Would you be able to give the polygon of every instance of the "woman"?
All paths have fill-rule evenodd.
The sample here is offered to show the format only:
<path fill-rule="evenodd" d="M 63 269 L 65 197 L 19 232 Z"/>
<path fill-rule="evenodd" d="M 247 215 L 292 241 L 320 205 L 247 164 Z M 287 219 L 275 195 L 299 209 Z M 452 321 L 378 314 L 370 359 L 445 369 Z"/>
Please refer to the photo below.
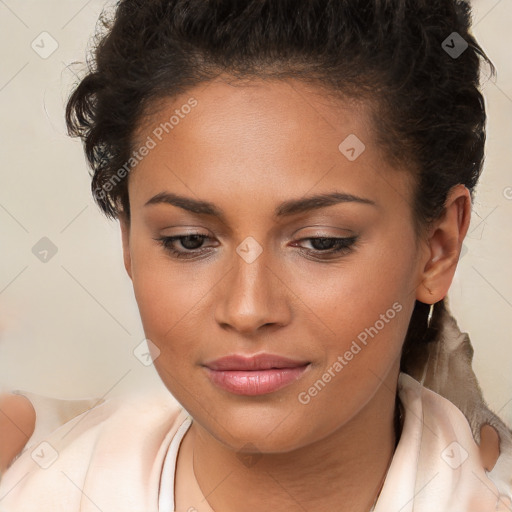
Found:
<path fill-rule="evenodd" d="M 68 410 L 67 422 L 53 432 L 40 430 L 6 471 L 0 484 L 0 505 L 9 510 L 197 511 L 272 510 L 481 511 L 511 510 L 512 434 L 486 406 L 471 367 L 471 345 L 448 313 L 445 302 L 470 220 L 471 204 L 483 161 L 485 110 L 479 87 L 480 58 L 489 61 L 470 33 L 470 9 L 466 2 L 450 0 L 244 1 L 124 0 L 97 46 L 93 65 L 69 99 L 66 116 L 70 134 L 82 137 L 92 170 L 92 192 L 103 213 L 120 221 L 125 268 L 132 281 L 153 365 L 182 410 L 151 396 L 84 404 Z M 30 436 L 35 412 L 22 396 L 15 404 L 24 404 Z"/>

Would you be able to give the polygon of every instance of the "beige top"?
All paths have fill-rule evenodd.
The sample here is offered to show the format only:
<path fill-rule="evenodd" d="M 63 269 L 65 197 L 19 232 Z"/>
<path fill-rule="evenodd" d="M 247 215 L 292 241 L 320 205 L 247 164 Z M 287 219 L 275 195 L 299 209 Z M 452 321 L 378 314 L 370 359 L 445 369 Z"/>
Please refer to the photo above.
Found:
<path fill-rule="evenodd" d="M 42 431 L 38 423 L 46 412 L 42 406 L 54 400 L 21 391 L 33 402 L 37 414 L 36 430 L 22 453 L 7 470 L 0 481 L 0 512 L 7 512 L 136 512 L 213 512 L 203 495 L 194 474 L 190 442 L 186 435 L 192 419 L 171 397 L 142 395 L 114 398 L 94 406 L 95 400 L 82 401 L 76 409 L 68 408 L 68 415 L 76 415 L 48 433 Z M 400 373 L 398 393 L 405 411 L 403 430 L 374 512 L 482 512 L 509 511 L 512 495 L 511 475 L 502 475 L 485 471 L 481 464 L 478 449 L 465 416 L 454 404 L 423 386 L 407 374 Z"/>

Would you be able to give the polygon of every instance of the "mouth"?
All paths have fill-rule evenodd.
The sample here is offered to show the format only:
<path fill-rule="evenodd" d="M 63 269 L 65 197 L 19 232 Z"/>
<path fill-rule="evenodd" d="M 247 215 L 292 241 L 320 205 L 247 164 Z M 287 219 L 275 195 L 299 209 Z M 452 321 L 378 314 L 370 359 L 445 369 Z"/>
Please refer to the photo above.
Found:
<path fill-rule="evenodd" d="M 208 362 L 203 365 L 211 382 L 217 386 L 234 394 L 252 396 L 267 394 L 274 392 L 292 383 L 303 375 L 310 365 L 309 361 L 300 361 L 272 354 L 260 354 L 249 357 L 238 355 L 227 356 Z"/>

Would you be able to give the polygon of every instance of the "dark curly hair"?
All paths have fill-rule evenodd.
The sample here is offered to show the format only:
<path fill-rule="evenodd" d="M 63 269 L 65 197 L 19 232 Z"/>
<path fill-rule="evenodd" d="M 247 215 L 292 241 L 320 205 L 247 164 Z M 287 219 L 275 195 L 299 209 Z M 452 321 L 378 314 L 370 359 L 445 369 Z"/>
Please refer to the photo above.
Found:
<path fill-rule="evenodd" d="M 491 75 L 495 74 L 494 66 L 471 34 L 471 8 L 466 0 L 119 0 L 113 16 L 103 13 L 87 72 L 72 93 L 66 106 L 66 121 L 69 135 L 82 138 L 87 158 L 92 170 L 92 188 L 94 199 L 107 217 L 115 219 L 122 212 L 130 216 L 128 193 L 126 165 L 135 147 L 135 130 L 165 98 L 172 97 L 222 74 L 238 79 L 252 78 L 296 79 L 313 83 L 336 95 L 366 101 L 371 108 L 375 134 L 389 161 L 413 174 L 416 184 L 411 205 L 417 235 L 442 213 L 449 190 L 460 182 L 468 188 L 472 197 L 483 166 L 486 116 L 484 102 L 480 89 L 480 64 L 483 59 L 490 67 Z M 426 329 L 427 305 L 416 301 L 405 343 L 432 340 L 436 332 L 436 310 L 445 308 L 444 299 L 436 304 L 431 329 Z"/>

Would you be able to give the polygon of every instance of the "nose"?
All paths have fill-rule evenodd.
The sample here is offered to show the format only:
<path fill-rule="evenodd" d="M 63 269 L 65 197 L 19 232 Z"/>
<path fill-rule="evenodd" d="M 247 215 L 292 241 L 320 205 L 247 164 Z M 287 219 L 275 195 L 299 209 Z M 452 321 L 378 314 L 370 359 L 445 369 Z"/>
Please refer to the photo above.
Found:
<path fill-rule="evenodd" d="M 224 330 L 233 330 L 241 334 L 248 336 L 256 334 L 264 329 L 286 325 L 291 317 L 288 289 L 285 284 L 285 279 L 271 262 L 264 250 L 254 261 L 242 258 L 237 252 L 233 259 L 233 266 L 223 280 L 217 291 L 218 293 L 215 311 L 215 320 Z"/>

